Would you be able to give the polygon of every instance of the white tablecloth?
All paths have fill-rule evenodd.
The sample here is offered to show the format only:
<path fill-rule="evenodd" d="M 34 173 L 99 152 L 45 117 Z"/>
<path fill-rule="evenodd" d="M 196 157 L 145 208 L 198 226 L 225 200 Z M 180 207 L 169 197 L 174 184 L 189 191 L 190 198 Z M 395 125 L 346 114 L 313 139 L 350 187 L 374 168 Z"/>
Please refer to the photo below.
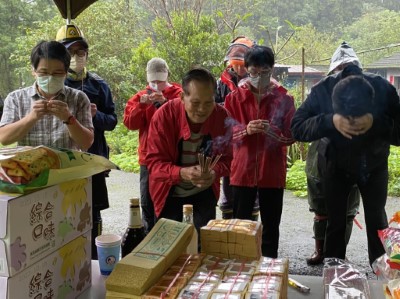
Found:
<path fill-rule="evenodd" d="M 297 299 L 301 298 L 316 299 L 323 299 L 323 294 L 322 277 L 312 276 L 308 276 L 290 275 L 290 277 L 307 286 L 311 288 L 310 293 L 305 294 L 296 290 L 289 286 L 288 293 L 288 299 Z M 105 277 L 101 276 L 99 268 L 98 261 L 92 261 L 92 286 L 83 293 L 77 298 L 82 299 L 104 299 L 106 291 L 105 288 Z M 371 298 L 375 299 L 384 298 L 382 285 L 382 281 L 369 280 L 370 289 L 371 293 Z"/>
<path fill-rule="evenodd" d="M 78 299 L 104 299 L 106 294 L 105 283 L 106 277 L 102 276 L 100 273 L 99 265 L 97 260 L 92 260 L 92 286 L 79 296 Z"/>

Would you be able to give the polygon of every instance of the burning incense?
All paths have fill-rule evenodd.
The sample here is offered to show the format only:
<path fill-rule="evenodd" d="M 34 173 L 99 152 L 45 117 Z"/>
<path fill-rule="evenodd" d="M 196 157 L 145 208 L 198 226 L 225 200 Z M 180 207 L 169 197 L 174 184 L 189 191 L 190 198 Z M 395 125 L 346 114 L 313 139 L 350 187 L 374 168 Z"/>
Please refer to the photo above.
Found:
<path fill-rule="evenodd" d="M 198 153 L 198 159 L 200 167 L 202 173 L 207 173 L 211 171 L 215 166 L 219 159 L 221 158 L 222 154 L 220 154 L 214 157 L 210 157 L 204 156 L 206 155 L 202 153 Z"/>

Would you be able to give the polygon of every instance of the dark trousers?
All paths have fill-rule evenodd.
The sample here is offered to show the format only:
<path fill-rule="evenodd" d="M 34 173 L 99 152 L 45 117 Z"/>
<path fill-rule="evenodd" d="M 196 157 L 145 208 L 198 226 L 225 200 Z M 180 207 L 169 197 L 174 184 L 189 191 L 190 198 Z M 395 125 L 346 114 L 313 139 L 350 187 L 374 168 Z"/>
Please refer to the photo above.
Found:
<path fill-rule="evenodd" d="M 164 218 L 171 219 L 177 221 L 182 222 L 183 214 L 183 204 L 193 204 L 193 216 L 194 224 L 200 238 L 200 228 L 206 225 L 211 220 L 216 218 L 216 198 L 213 191 L 211 187 L 201 192 L 190 196 L 181 198 L 169 196 L 166 200 L 164 207 L 161 213 L 158 218 Z"/>
<path fill-rule="evenodd" d="M 227 219 L 232 218 L 233 210 L 233 189 L 232 191 L 233 186 L 230 185 L 230 177 L 223 177 L 222 180 L 222 190 L 220 198 L 219 206 L 222 213 L 222 218 Z M 257 216 L 259 212 L 260 209 L 258 196 L 257 196 L 253 209 L 253 216 Z"/>
<path fill-rule="evenodd" d="M 325 257 L 334 257 L 344 259 L 346 254 L 346 230 L 348 199 L 353 185 L 357 184 L 361 194 L 364 208 L 367 235 L 369 263 L 371 264 L 380 256 L 385 253 L 384 248 L 378 236 L 378 230 L 385 229 L 388 225 L 385 208 L 387 196 L 388 174 L 387 163 L 380 166 L 370 173 L 366 173 L 359 177 L 355 177 L 345 172 L 336 170 L 333 175 L 327 175 L 326 180 L 326 196 L 328 216 L 328 221 L 325 244 Z"/>
<path fill-rule="evenodd" d="M 97 236 L 102 234 L 102 219 L 100 211 L 109 207 L 108 196 L 108 192 L 106 182 L 106 173 L 102 172 L 92 176 L 92 221 L 93 221 L 91 246 L 92 250 L 92 259 L 97 260 L 97 248 L 95 244 L 95 239 Z"/>
<path fill-rule="evenodd" d="M 102 234 L 102 219 L 101 215 L 100 210 L 97 210 L 93 209 L 92 212 L 93 226 L 91 235 L 92 241 L 91 239 L 92 257 L 93 260 L 98 260 L 97 247 L 95 243 L 95 238 L 100 235 Z"/>
<path fill-rule="evenodd" d="M 156 218 L 154 210 L 154 206 L 150 196 L 149 189 L 149 173 L 147 167 L 148 166 L 140 165 L 140 201 L 142 212 L 142 221 L 144 228 L 146 234 L 148 234 L 155 224 Z"/>
<path fill-rule="evenodd" d="M 233 191 L 234 203 L 233 208 L 234 218 L 252 220 L 252 213 L 258 191 L 261 220 L 263 226 L 262 239 L 262 255 L 268 257 L 277 258 L 278 254 L 279 238 L 279 228 L 283 206 L 283 196 L 284 190 L 276 188 L 267 188 L 247 187 L 233 186 Z"/>
<path fill-rule="evenodd" d="M 317 198 L 313 198 L 312 203 L 319 202 L 315 207 L 320 209 L 313 208 L 310 203 L 310 210 L 314 211 L 315 215 L 313 228 L 314 234 L 314 238 L 317 240 L 325 240 L 328 216 L 327 217 L 326 204 L 325 206 L 326 201 L 324 197 Z M 355 184 L 351 189 L 348 200 L 347 214 L 346 237 L 346 244 L 348 244 L 352 233 L 354 219 L 358 212 L 360 203 L 360 193 L 357 186 Z M 311 201 L 309 198 L 309 204 Z"/>

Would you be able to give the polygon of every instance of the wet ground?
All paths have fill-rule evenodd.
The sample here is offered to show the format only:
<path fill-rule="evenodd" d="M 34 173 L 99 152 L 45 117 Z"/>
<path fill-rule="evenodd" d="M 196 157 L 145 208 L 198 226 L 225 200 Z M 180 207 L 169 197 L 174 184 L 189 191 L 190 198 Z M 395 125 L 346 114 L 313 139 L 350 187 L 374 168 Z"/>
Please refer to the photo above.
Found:
<path fill-rule="evenodd" d="M 306 199 L 301 199 L 293 195 L 290 191 L 286 191 L 284 199 L 284 207 L 280 229 L 280 242 L 279 257 L 289 257 L 289 274 L 312 275 L 322 276 L 322 266 L 307 266 L 305 259 L 311 255 L 314 247 L 314 241 L 312 238 L 312 224 L 313 214 L 308 211 L 308 204 Z M 129 199 L 139 195 L 139 175 L 116 170 L 112 170 L 110 176 L 107 180 L 110 202 L 110 208 L 102 212 L 104 233 L 112 233 L 123 234 L 126 228 L 128 220 Z M 361 229 L 354 225 L 352 235 L 347 250 L 347 259 L 357 265 L 359 269 L 367 274 L 369 278 L 374 279 L 375 278 L 370 269 L 368 260 L 366 235 L 363 209 L 361 206 L 360 213 L 356 218 L 364 229 Z M 386 209 L 389 218 L 397 211 L 400 210 L 400 198 L 388 198 Z M 218 207 L 217 209 L 217 217 L 221 217 Z"/>

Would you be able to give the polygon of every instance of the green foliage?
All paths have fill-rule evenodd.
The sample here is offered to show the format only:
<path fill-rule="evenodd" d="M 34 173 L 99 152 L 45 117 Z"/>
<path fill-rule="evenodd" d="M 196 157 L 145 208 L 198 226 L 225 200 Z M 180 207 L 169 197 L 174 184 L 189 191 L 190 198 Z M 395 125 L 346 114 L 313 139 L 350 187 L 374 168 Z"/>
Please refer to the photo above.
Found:
<path fill-rule="evenodd" d="M 285 46 L 277 58 L 279 63 L 290 64 L 300 64 L 302 57 L 302 46 L 305 50 L 305 64 L 310 65 L 314 61 L 327 57 L 331 57 L 334 51 L 340 43 L 335 41 L 337 39 L 333 33 L 321 32 L 316 29 L 313 25 L 309 24 L 299 27 L 297 27 L 294 35 Z"/>
<path fill-rule="evenodd" d="M 307 149 L 307 145 L 303 143 L 297 142 L 294 143 L 288 147 L 288 155 L 287 153 L 288 161 L 288 166 L 291 167 L 296 161 L 301 160 L 305 160 Z M 288 89 L 288 93 L 294 97 L 295 105 L 296 109 L 300 106 L 302 102 L 301 91 L 301 87 L 297 85 L 298 86 L 291 87 L 286 89 Z"/>
<path fill-rule="evenodd" d="M 294 163 L 289 169 L 287 173 L 286 185 L 286 189 L 293 191 L 294 194 L 299 197 L 306 197 L 307 195 L 307 185 L 305 171 L 305 161 L 301 160 L 298 160 L 294 162 Z"/>
<path fill-rule="evenodd" d="M 349 42 L 358 54 L 359 51 L 383 47 L 392 44 L 399 43 L 398 30 L 400 23 L 400 12 L 385 10 L 378 11 L 374 10 L 367 13 L 348 27 L 345 29 L 343 39 Z M 382 57 L 387 56 L 399 51 L 399 47 L 394 47 L 396 48 L 384 49 L 380 51 L 366 52 L 361 55 L 359 55 L 362 62 L 365 65 L 374 61 Z"/>
<path fill-rule="evenodd" d="M 286 185 L 286 189 L 291 190 L 296 196 L 303 197 L 307 197 L 307 183 L 305 171 L 305 161 L 301 160 L 297 160 L 288 170 L 287 175 Z M 388 195 L 393 196 L 400 197 L 400 147 L 391 146 L 390 153 L 388 161 L 389 172 Z"/>
<path fill-rule="evenodd" d="M 218 76 L 223 69 L 222 62 L 226 49 L 226 45 L 228 45 L 230 38 L 229 34 L 219 35 L 216 30 L 216 25 L 213 19 L 209 16 L 202 15 L 197 21 L 195 14 L 189 12 L 173 13 L 171 17 L 173 28 L 166 19 L 158 18 L 153 22 L 153 29 L 155 34 L 153 38 L 154 47 L 157 47 L 158 52 L 169 64 L 171 71 L 171 80 L 180 82 L 181 76 L 194 66 L 201 66 L 208 69 Z"/>
<path fill-rule="evenodd" d="M 116 126 L 113 132 L 106 132 L 106 136 L 108 143 L 110 147 L 110 160 L 114 163 L 120 167 L 120 169 L 129 172 L 139 173 L 139 168 L 138 157 L 137 153 L 139 142 L 139 136 L 138 131 L 133 131 L 129 130 L 121 123 Z"/>
<path fill-rule="evenodd" d="M 388 158 L 389 176 L 388 193 L 392 196 L 400 196 L 400 148 L 392 146 L 390 151 L 389 160 Z"/>
<path fill-rule="evenodd" d="M 4 97 L 11 91 L 21 86 L 24 82 L 24 78 L 19 76 L 15 69 L 19 66 L 14 61 L 10 60 L 10 56 L 18 49 L 18 43 L 16 42 L 16 38 L 25 34 L 25 28 L 36 28 L 38 20 L 43 20 L 56 14 L 56 8 L 52 0 L 37 0 L 33 1 L 19 0 L 0 0 L 0 30 L 2 33 L 0 36 L 0 97 Z"/>

